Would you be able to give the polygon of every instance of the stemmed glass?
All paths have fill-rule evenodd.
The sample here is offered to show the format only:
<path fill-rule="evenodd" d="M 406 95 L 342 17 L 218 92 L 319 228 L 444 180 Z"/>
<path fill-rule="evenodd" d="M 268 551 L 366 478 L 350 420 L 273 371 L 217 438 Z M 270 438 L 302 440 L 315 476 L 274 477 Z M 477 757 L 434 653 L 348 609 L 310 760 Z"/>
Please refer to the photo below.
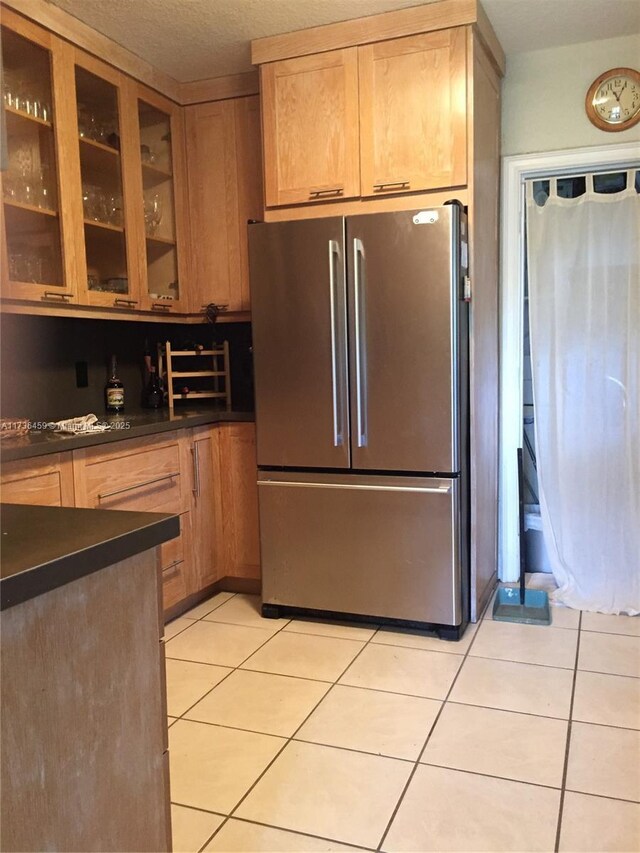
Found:
<path fill-rule="evenodd" d="M 162 201 L 159 195 L 155 194 L 152 198 L 145 200 L 144 207 L 144 213 L 146 230 L 147 236 L 153 236 L 155 235 L 162 220 L 163 211 L 162 206 Z"/>

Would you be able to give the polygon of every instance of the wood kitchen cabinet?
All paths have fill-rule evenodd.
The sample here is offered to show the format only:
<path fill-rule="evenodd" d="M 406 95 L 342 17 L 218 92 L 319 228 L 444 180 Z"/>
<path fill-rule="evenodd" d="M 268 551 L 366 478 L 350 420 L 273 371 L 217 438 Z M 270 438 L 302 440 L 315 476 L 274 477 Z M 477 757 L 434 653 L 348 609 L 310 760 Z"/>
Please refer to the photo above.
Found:
<path fill-rule="evenodd" d="M 224 563 L 224 551 L 222 535 L 221 472 L 219 429 L 215 426 L 202 426 L 189 431 L 188 443 L 189 461 L 193 468 L 192 501 L 193 538 L 194 546 L 194 581 L 189 592 L 197 592 L 220 580 Z"/>
<path fill-rule="evenodd" d="M 267 63 L 261 66 L 266 207 L 270 207 L 430 190 L 467 184 L 466 27 L 457 27 Z"/>
<path fill-rule="evenodd" d="M 227 423 L 180 430 L 73 451 L 73 478 L 70 485 L 75 487 L 75 505 L 80 507 L 174 513 L 180 516 L 181 536 L 161 546 L 164 610 L 168 611 L 216 583 L 234 585 L 231 579 L 260 580 L 256 470 L 255 425 L 251 423 Z M 46 482 L 50 491 L 53 483 Z"/>
<path fill-rule="evenodd" d="M 186 204 L 186 181 L 183 110 L 175 104 L 149 89 L 132 83 L 135 118 L 134 145 L 136 152 L 136 188 L 138 232 L 145 238 L 140 243 L 142 265 L 141 278 L 141 308 L 158 313 L 186 312 L 188 271 L 185 247 L 188 243 L 188 232 Z"/>
<path fill-rule="evenodd" d="M 185 469 L 184 434 L 176 431 L 148 437 L 134 439 L 72 451 L 76 507 L 172 513 L 180 516 L 181 536 L 164 544 L 160 548 L 163 582 L 163 600 L 165 610 L 184 599 L 193 588 L 193 544 L 191 532 L 190 501 L 190 469 Z"/>
<path fill-rule="evenodd" d="M 135 167 L 137 155 L 135 140 L 135 123 L 128 79 L 114 69 L 79 50 L 74 50 L 73 66 L 77 134 L 75 147 L 79 155 L 80 185 L 76 187 L 82 201 L 83 217 L 82 230 L 76 233 L 76 249 L 81 277 L 79 300 L 81 304 L 130 310 L 139 305 L 141 290 L 141 249 L 137 215 L 140 202 L 136 197 Z"/>
<path fill-rule="evenodd" d="M 378 195 L 388 192 L 408 192 L 466 185 L 467 180 L 466 153 L 466 28 L 453 28 L 447 30 L 373 43 L 358 48 L 360 99 L 360 147 L 362 196 Z"/>
<path fill-rule="evenodd" d="M 220 426 L 221 496 L 222 527 L 225 553 L 224 576 L 258 580 L 260 576 L 260 558 L 255 427 L 254 423 L 234 423 Z"/>
<path fill-rule="evenodd" d="M 58 453 L 36 458 L 3 463 L 0 478 L 0 499 L 5 503 L 69 507 L 75 506 L 72 462 L 70 453 Z"/>
<path fill-rule="evenodd" d="M 225 306 L 228 311 L 243 311 L 249 309 L 249 290 L 247 232 L 247 220 L 262 218 L 262 177 L 259 112 L 259 98 L 253 96 L 186 107 L 186 128 L 192 265 L 190 287 L 190 312 L 201 312 L 210 302 Z"/>
<path fill-rule="evenodd" d="M 3 8 L 2 47 L 4 111 L 7 131 L 7 170 L 1 173 L 2 199 L 0 214 L 2 229 L 1 263 L 2 296 L 41 302 L 73 302 L 77 300 L 79 273 L 73 248 L 81 210 L 79 200 L 74 198 L 75 172 L 66 155 L 76 144 L 72 129 L 74 122 L 74 106 L 66 91 L 70 78 L 72 48 L 20 16 Z"/>
<path fill-rule="evenodd" d="M 358 113 L 358 55 L 356 47 L 267 63 L 261 67 L 265 190 L 266 207 L 273 206 L 352 198 L 360 195 Z"/>

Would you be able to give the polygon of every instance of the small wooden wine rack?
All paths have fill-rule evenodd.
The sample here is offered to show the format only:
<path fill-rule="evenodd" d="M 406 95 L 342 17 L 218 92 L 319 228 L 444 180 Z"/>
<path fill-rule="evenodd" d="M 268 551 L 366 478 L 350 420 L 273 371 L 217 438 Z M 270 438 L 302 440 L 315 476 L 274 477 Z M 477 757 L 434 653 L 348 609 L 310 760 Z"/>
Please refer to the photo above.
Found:
<path fill-rule="evenodd" d="M 205 349 L 173 350 L 168 340 L 164 345 L 158 344 L 158 360 L 160 376 L 164 379 L 169 408 L 173 410 L 176 401 L 214 399 L 224 402 L 227 411 L 231 411 L 231 390 L 229 364 L 229 348 L 228 341 L 224 341 L 221 346 Z M 193 383 L 195 379 L 197 387 L 193 391 L 189 387 L 189 382 Z M 202 379 L 207 379 L 207 387 L 202 389 Z"/>

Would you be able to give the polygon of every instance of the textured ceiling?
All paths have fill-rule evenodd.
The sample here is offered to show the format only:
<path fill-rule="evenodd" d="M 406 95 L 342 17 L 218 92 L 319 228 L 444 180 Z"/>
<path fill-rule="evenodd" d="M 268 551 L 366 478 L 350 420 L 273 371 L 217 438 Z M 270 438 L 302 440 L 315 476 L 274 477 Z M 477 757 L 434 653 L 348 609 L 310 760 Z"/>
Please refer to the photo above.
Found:
<path fill-rule="evenodd" d="M 56 5 L 90 25 L 181 82 L 186 82 L 251 70 L 249 43 L 251 39 L 417 5 L 416 0 L 50 0 Z M 507 54 L 640 32 L 640 0 L 482 0 L 485 9 Z"/>

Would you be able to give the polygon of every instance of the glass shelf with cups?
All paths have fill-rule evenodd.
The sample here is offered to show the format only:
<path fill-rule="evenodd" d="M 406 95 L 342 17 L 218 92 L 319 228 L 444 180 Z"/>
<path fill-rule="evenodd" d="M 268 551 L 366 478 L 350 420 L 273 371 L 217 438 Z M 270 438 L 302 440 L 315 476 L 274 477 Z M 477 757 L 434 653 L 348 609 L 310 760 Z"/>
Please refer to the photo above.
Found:
<path fill-rule="evenodd" d="M 36 296 L 41 287 L 64 288 L 58 199 L 56 141 L 54 131 L 52 104 L 51 55 L 47 48 L 3 26 L 2 31 L 3 62 L 2 75 L 2 97 L 6 122 L 7 168 L 2 175 L 2 195 L 7 257 L 8 285 L 10 294 L 23 296 L 35 284 Z"/>
<path fill-rule="evenodd" d="M 137 101 L 137 114 L 140 139 L 140 165 L 142 177 L 144 230 L 145 237 L 146 285 L 147 299 L 152 309 L 169 311 L 178 306 L 180 299 L 176 229 L 175 192 L 174 180 L 173 117 L 169 110 L 165 111 L 157 104 L 140 97 Z"/>
<path fill-rule="evenodd" d="M 84 245 L 86 257 L 88 298 L 91 304 L 118 305 L 117 297 L 130 296 L 126 230 L 127 226 L 123 196 L 123 166 L 120 148 L 121 128 L 121 99 L 119 86 L 80 65 L 75 65 L 76 98 L 83 214 L 84 218 Z M 136 305 L 135 300 L 128 300 L 128 306 Z M 125 300 L 121 299 L 120 304 L 124 307 Z"/>

